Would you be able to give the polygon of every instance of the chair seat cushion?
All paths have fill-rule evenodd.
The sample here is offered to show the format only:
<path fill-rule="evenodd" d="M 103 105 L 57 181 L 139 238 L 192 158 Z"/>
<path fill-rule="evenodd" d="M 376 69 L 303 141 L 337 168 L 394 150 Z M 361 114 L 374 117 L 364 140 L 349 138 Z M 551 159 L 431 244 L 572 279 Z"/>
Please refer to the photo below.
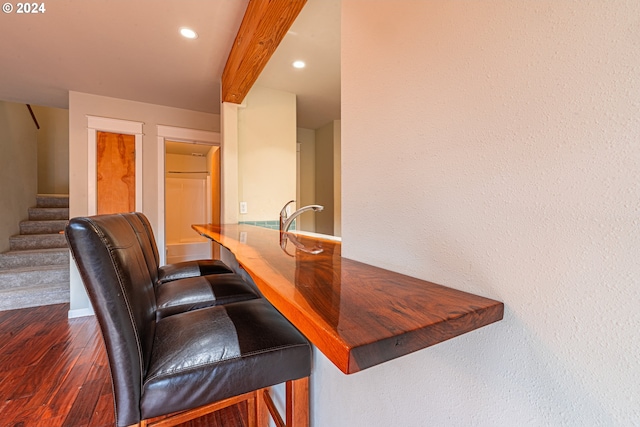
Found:
<path fill-rule="evenodd" d="M 180 279 L 156 285 L 156 299 L 157 307 L 156 316 L 158 320 L 164 317 L 201 308 L 258 298 L 259 295 L 253 286 L 242 279 L 239 275 L 232 273 L 217 274 Z"/>
<path fill-rule="evenodd" d="M 187 261 L 173 264 L 169 264 L 159 267 L 158 272 L 158 282 L 160 284 L 179 279 L 214 274 L 219 274 L 230 273 L 233 271 L 225 264 L 219 260 L 196 260 L 194 261 Z"/>
<path fill-rule="evenodd" d="M 310 374 L 311 348 L 306 338 L 263 298 L 187 312 L 164 318 L 157 322 L 151 361 L 143 382 L 140 407 L 143 419 L 172 412 L 190 409 L 212 402 L 291 380 L 302 378 Z"/>

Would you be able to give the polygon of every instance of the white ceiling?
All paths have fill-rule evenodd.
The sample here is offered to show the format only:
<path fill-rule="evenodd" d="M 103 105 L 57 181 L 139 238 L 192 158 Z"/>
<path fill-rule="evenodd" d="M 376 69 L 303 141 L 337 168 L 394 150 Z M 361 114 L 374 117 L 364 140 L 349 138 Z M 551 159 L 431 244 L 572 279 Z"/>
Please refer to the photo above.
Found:
<path fill-rule="evenodd" d="M 263 71 L 256 84 L 297 94 L 298 126 L 310 129 L 316 129 L 334 120 L 340 119 L 340 0 L 309 0 Z M 298 59 L 306 61 L 307 67 L 301 70 L 295 69 L 290 65 Z"/>
<path fill-rule="evenodd" d="M 68 91 L 76 91 L 219 114 L 220 78 L 230 49 L 249 0 L 90 0 L 56 0 L 45 4 L 46 12 L 38 14 L 1 13 L 0 18 L 0 100 L 63 108 L 68 108 Z M 258 81 L 259 85 L 296 93 L 298 101 L 298 126 L 314 129 L 340 117 L 340 64 L 339 60 L 340 0 L 309 0 L 307 4 Z M 184 26 L 194 28 L 200 36 L 195 40 L 184 39 L 177 31 Z M 293 59 L 304 59 L 309 66 L 301 71 L 290 66 Z"/>

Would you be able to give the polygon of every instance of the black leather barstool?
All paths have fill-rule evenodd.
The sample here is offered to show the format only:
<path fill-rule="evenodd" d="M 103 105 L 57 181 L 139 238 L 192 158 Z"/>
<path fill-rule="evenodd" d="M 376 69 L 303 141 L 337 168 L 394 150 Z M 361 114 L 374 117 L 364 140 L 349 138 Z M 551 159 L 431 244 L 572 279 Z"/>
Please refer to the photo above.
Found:
<path fill-rule="evenodd" d="M 265 396 L 268 402 L 267 387 L 287 381 L 287 419 L 293 420 L 289 427 L 308 426 L 308 381 L 311 354 L 309 341 L 263 298 L 259 298 L 179 313 L 158 319 L 154 285 L 141 248 L 131 227 L 121 214 L 71 219 L 64 233 L 97 317 L 107 351 L 113 384 L 117 426 L 152 425 L 157 417 L 162 417 L 162 425 L 181 423 L 245 399 L 248 403 L 250 425 L 266 426 Z"/>
<path fill-rule="evenodd" d="M 151 225 L 146 216 L 142 212 L 121 213 L 132 226 L 138 235 L 145 257 L 154 281 L 160 284 L 179 279 L 215 274 L 232 273 L 232 270 L 220 260 L 212 259 L 206 259 L 187 261 L 159 266 L 160 261 L 158 249 Z"/>
<path fill-rule="evenodd" d="M 119 214 L 131 227 L 141 248 L 156 294 L 157 312 L 157 319 L 182 312 L 206 307 L 257 298 L 261 296 L 256 286 L 234 273 L 220 260 L 203 260 L 182 262 L 159 267 L 158 251 L 151 227 L 146 217 L 141 213 L 134 212 Z"/>

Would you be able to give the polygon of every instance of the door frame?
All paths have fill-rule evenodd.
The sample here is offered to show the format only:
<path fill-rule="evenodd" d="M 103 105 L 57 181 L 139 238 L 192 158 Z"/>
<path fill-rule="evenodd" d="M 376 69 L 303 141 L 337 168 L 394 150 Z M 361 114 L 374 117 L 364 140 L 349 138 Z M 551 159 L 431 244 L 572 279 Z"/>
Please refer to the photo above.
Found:
<path fill-rule="evenodd" d="M 134 135 L 135 139 L 135 210 L 142 213 L 142 179 L 143 175 L 142 170 L 142 147 L 143 127 L 144 123 L 140 122 L 118 119 L 87 115 L 88 147 L 88 173 L 87 212 L 89 216 L 97 215 L 97 134 L 99 131 L 130 135 Z"/>
<path fill-rule="evenodd" d="M 220 133 L 218 132 L 176 127 L 163 125 L 157 125 L 157 143 L 158 163 L 157 167 L 158 173 L 158 212 L 157 216 L 158 220 L 158 228 L 155 233 L 161 265 L 166 264 L 166 258 L 165 211 L 165 156 L 166 148 L 165 144 L 166 140 L 189 143 L 197 143 L 214 146 L 220 146 Z"/>

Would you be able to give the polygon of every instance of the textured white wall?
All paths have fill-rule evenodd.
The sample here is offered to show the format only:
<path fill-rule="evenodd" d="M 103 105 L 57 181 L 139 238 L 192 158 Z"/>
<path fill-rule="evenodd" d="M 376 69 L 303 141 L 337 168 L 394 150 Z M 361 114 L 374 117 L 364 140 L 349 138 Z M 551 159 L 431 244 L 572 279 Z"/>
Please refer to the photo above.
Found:
<path fill-rule="evenodd" d="M 342 6 L 342 103 L 343 255 L 349 257 L 503 301 L 506 309 L 504 321 L 352 376 L 344 376 L 319 355 L 313 377 L 313 417 L 315 426 L 462 426 L 637 425 L 640 419 L 640 232 L 640 3 L 636 1 L 392 1 L 344 0 Z"/>

